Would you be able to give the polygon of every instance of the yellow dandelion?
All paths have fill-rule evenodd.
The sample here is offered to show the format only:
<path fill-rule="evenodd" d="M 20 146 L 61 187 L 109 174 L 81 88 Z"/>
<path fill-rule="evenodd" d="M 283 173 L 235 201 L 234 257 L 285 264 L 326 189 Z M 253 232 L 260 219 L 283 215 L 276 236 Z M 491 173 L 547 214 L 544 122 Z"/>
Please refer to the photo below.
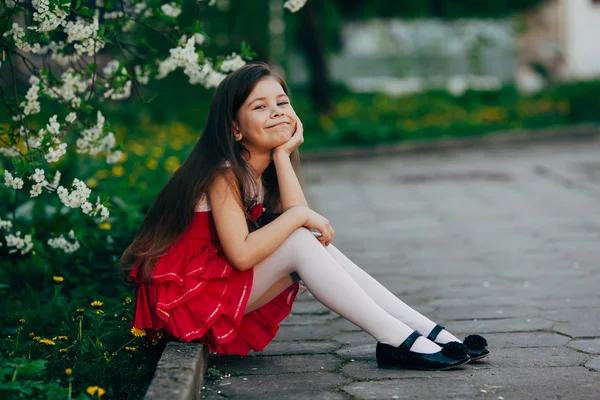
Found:
<path fill-rule="evenodd" d="M 122 155 L 118 162 L 121 163 L 125 162 L 128 158 L 128 154 L 126 152 L 122 152 Z"/>
<path fill-rule="evenodd" d="M 98 229 L 106 230 L 110 230 L 112 227 L 111 223 L 107 222 L 105 222 L 97 226 L 100 228 Z"/>
<path fill-rule="evenodd" d="M 131 330 L 131 332 L 134 336 L 139 337 L 144 337 L 146 334 L 145 330 L 136 327 L 132 327 Z"/>
<path fill-rule="evenodd" d="M 97 386 L 89 386 L 86 390 L 86 391 L 89 395 L 94 396 L 102 397 L 105 394 L 106 390 Z"/>
<path fill-rule="evenodd" d="M 62 348 L 58 351 L 63 354 L 66 353 L 67 353 L 67 349 L 66 348 Z"/>
<path fill-rule="evenodd" d="M 130 304 L 132 301 L 133 300 L 129 297 L 125 297 L 124 302 L 126 304 Z"/>
<path fill-rule="evenodd" d="M 40 341 L 40 336 L 34 336 L 32 339 L 33 341 L 38 342 Z"/>
<path fill-rule="evenodd" d="M 168 157 L 164 164 L 164 167 L 168 172 L 173 173 L 179 168 L 181 162 L 180 162 L 179 158 L 175 156 L 170 156 L 172 157 Z"/>
<path fill-rule="evenodd" d="M 80 308 L 76 309 L 76 312 L 82 314 L 84 312 L 84 308 Z"/>
<path fill-rule="evenodd" d="M 53 346 L 55 345 L 55 342 L 49 339 L 40 339 L 39 342 L 50 346 L 50 345 Z"/>
<path fill-rule="evenodd" d="M 18 319 L 20 320 L 18 321 L 20 325 L 24 325 L 26 321 L 25 319 L 21 318 L 22 319 Z"/>
<path fill-rule="evenodd" d="M 71 368 L 67 368 L 66 370 L 65 368 L 65 375 L 70 376 L 72 375 L 72 370 Z"/>
<path fill-rule="evenodd" d="M 120 319 L 123 321 L 127 321 L 127 317 L 124 316 Z"/>
<path fill-rule="evenodd" d="M 112 174 L 116 177 L 120 177 L 124 175 L 125 170 L 121 165 L 117 165 L 112 168 Z"/>
<path fill-rule="evenodd" d="M 33 331 L 29 333 L 30 338 L 31 337 L 34 337 L 35 335 L 35 334 Z"/>
<path fill-rule="evenodd" d="M 154 170 L 157 168 L 158 164 L 157 160 L 152 158 L 150 158 L 146 160 L 145 164 L 148 169 Z"/>
<path fill-rule="evenodd" d="M 63 282 L 64 281 L 64 277 L 58 276 L 54 276 L 53 278 L 54 282 L 59 283 Z"/>
<path fill-rule="evenodd" d="M 68 340 L 68 336 L 64 335 L 59 335 L 58 338 L 60 340 Z"/>
<path fill-rule="evenodd" d="M 137 351 L 138 348 L 136 347 L 132 347 L 126 346 L 125 349 L 130 352 L 134 352 Z"/>
<path fill-rule="evenodd" d="M 98 183 L 97 179 L 93 178 L 91 178 L 87 180 L 86 183 L 87 186 L 92 189 L 97 187 Z"/>
<path fill-rule="evenodd" d="M 164 154 L 164 149 L 161 147 L 154 147 L 151 152 L 152 156 L 156 157 L 157 158 L 161 158 Z"/>
<path fill-rule="evenodd" d="M 96 177 L 99 179 L 105 179 L 107 178 L 109 174 L 107 170 L 100 170 L 96 172 Z"/>
<path fill-rule="evenodd" d="M 101 307 L 104 303 L 100 301 L 93 301 L 91 304 L 92 307 L 97 307 L 95 308 Z"/>

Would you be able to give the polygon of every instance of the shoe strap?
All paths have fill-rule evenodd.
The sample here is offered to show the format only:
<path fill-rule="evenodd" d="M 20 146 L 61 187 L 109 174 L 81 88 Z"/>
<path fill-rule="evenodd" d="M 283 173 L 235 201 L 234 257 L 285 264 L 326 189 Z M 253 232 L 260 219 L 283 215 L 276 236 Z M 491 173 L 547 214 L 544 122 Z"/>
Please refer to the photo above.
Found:
<path fill-rule="evenodd" d="M 397 347 L 400 351 L 409 351 L 412 346 L 415 342 L 422 334 L 418 331 L 415 330 L 406 340 Z"/>
<path fill-rule="evenodd" d="M 445 329 L 445 327 L 439 324 L 436 324 L 436 325 L 429 334 L 427 338 L 432 341 L 434 341 L 437 337 L 441 331 Z"/>

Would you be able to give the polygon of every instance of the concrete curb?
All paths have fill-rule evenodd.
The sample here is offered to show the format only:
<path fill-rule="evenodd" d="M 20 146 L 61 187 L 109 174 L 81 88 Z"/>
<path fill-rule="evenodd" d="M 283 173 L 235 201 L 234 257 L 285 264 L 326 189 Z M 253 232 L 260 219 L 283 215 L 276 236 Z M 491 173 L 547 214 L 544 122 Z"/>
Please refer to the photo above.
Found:
<path fill-rule="evenodd" d="M 359 147 L 301 151 L 301 162 L 308 162 L 325 161 L 359 157 L 364 158 L 398 154 L 422 153 L 456 149 L 479 148 L 503 145 L 537 143 L 539 142 L 590 139 L 600 135 L 600 125 L 588 124 L 525 131 L 523 130 L 493 132 L 480 137 L 457 139 L 444 139 L 405 143 L 381 145 L 370 147 Z"/>
<path fill-rule="evenodd" d="M 144 398 L 146 400 L 195 400 L 201 398 L 201 390 L 208 363 L 208 349 L 200 343 L 192 343 L 168 342 L 160 358 L 153 378 Z"/>

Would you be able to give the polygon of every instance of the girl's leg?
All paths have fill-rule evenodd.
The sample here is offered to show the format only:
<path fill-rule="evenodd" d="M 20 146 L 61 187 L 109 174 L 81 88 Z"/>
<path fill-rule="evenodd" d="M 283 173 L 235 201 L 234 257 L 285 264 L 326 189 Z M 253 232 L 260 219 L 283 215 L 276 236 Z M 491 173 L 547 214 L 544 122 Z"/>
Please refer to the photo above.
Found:
<path fill-rule="evenodd" d="M 325 248 L 328 252 L 346 271 L 373 300 L 383 309 L 412 328 L 427 336 L 431 331 L 435 327 L 436 323 L 430 320 L 415 310 L 410 307 L 398 298 L 371 276 L 355 264 L 336 248 L 331 244 Z M 445 330 L 442 330 L 435 340 L 441 343 L 446 343 L 452 341 L 461 341 Z"/>
<path fill-rule="evenodd" d="M 414 330 L 388 313 L 369 297 L 344 269 L 336 262 L 310 231 L 302 227 L 293 232 L 275 252 L 254 267 L 254 277 L 252 290 L 248 304 L 253 305 L 268 292 L 278 282 L 293 272 L 297 272 L 315 298 L 327 307 L 360 327 L 380 342 L 398 347 Z M 421 336 L 410 349 L 416 352 L 425 353 L 438 353 L 442 348 Z"/>
<path fill-rule="evenodd" d="M 278 295 L 284 290 L 293 284 L 293 280 L 291 275 L 286 275 L 265 292 L 261 297 L 251 302 L 252 295 L 248 303 L 244 314 L 246 314 L 257 309 L 266 304 Z"/>

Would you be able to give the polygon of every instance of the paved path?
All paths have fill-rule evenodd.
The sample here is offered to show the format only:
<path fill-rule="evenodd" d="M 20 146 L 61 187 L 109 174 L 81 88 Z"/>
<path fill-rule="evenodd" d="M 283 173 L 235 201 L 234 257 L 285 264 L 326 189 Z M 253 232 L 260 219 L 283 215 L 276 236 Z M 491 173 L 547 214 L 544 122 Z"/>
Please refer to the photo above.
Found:
<path fill-rule="evenodd" d="M 244 358 L 212 356 L 208 365 L 230 375 L 220 379 L 206 378 L 205 398 L 281 399 L 600 399 L 600 141 L 581 143 L 521 146 L 514 148 L 463 151 L 306 165 L 304 170 L 310 206 L 327 216 L 336 230 L 335 245 L 398 296 L 460 337 L 472 332 L 486 334 L 492 354 L 485 362 L 473 363 L 456 370 L 440 372 L 378 370 L 374 361 L 375 341 L 352 324 L 325 309 L 307 293 L 298 298 L 292 315 L 286 319 L 276 339 L 264 352 Z"/>

